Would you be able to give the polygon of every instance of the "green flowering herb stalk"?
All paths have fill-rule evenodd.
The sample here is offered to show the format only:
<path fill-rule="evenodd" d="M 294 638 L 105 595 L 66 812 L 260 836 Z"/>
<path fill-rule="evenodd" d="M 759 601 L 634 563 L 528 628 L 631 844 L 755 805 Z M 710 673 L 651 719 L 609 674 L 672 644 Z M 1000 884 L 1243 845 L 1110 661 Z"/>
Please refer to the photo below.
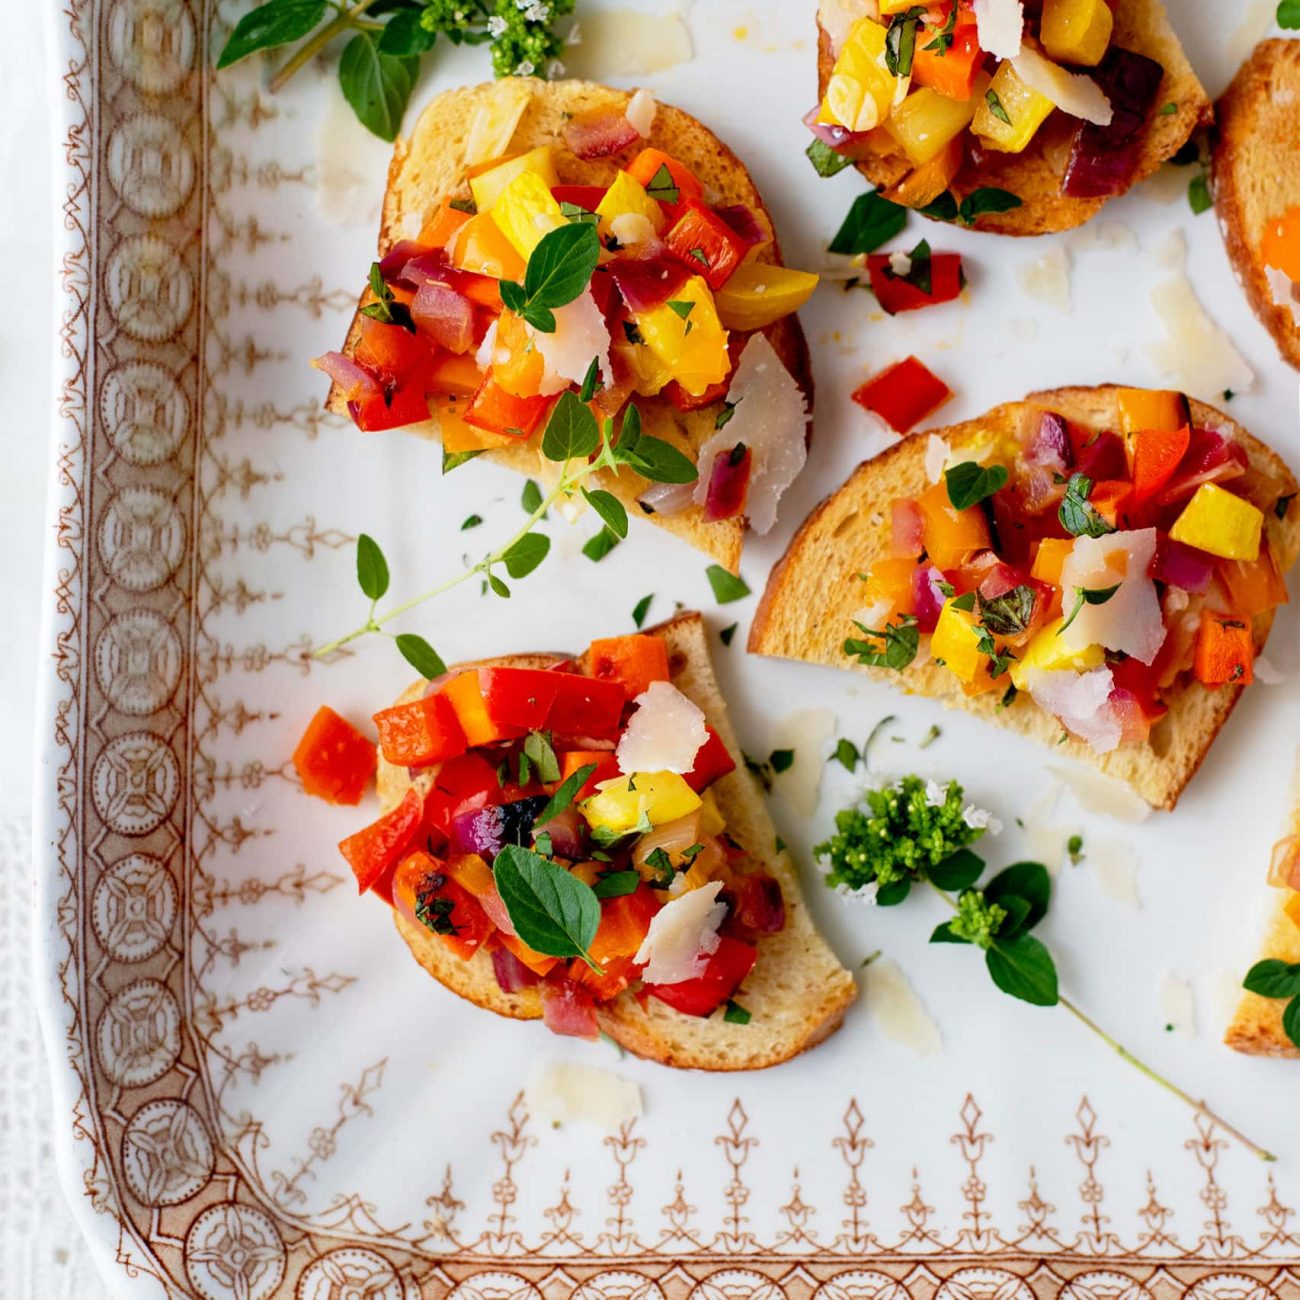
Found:
<path fill-rule="evenodd" d="M 988 832 L 1001 829 L 995 817 L 965 801 L 963 788 L 954 780 L 942 785 L 913 775 L 866 791 L 859 802 L 836 813 L 834 835 L 813 849 L 826 872 L 826 883 L 843 895 L 885 906 L 902 903 L 914 884 L 928 884 L 951 908 L 953 916 L 933 930 L 929 943 L 969 946 L 982 951 L 986 968 L 995 985 L 1006 994 L 1036 1006 L 1061 1006 L 1123 1059 L 1268 1162 L 1275 1158 L 1208 1107 L 1138 1058 L 1059 991 L 1056 963 L 1046 945 L 1031 933 L 1049 911 L 1053 881 L 1045 866 L 1035 862 L 1015 863 L 981 883 L 987 865 L 969 846 Z M 1297 966 L 1294 990 L 1300 994 L 1300 970 Z"/>

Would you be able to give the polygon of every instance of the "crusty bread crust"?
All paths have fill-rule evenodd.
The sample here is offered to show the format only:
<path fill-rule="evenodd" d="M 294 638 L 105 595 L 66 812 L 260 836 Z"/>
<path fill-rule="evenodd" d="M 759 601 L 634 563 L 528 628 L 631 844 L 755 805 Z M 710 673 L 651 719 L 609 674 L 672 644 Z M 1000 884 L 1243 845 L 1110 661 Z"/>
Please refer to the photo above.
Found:
<path fill-rule="evenodd" d="M 479 107 L 490 97 L 495 82 L 442 93 L 423 110 L 409 138 L 396 141 L 383 207 L 377 253 L 382 257 L 399 239 L 415 237 L 429 212 L 463 182 L 465 143 Z M 612 157 L 584 162 L 562 147 L 557 152 L 557 169 L 564 184 L 607 184 L 642 146 L 657 147 L 686 163 L 720 204 L 743 204 L 770 217 L 746 168 L 732 151 L 698 120 L 677 108 L 660 103 L 649 138 Z M 623 110 L 630 94 L 586 81 L 539 82 L 512 138 L 512 153 L 560 141 L 567 116 L 594 109 Z M 616 494 L 634 517 L 647 518 L 684 539 L 732 571 L 738 570 L 746 528 L 741 519 L 706 522 L 698 505 L 673 515 L 646 515 L 635 500 L 648 484 L 626 468 L 617 477 L 602 472 L 599 485 Z M 694 458 L 700 447 L 715 432 L 718 402 L 694 412 L 680 412 L 663 398 L 637 399 L 646 432 L 674 444 Z M 762 331 L 807 397 L 810 412 L 813 400 L 812 370 L 806 340 L 796 316 L 788 316 Z M 489 459 L 535 476 L 543 467 L 537 438 L 483 453 Z M 330 410 L 345 415 L 347 405 L 334 385 L 325 403 Z M 357 310 L 342 350 L 352 353 L 362 318 Z M 777 239 L 758 255 L 763 262 L 782 263 Z M 428 438 L 438 437 L 437 417 L 410 429 Z M 363 291 L 358 307 L 369 300 Z"/>
<path fill-rule="evenodd" d="M 1155 102 L 1157 108 L 1173 103 L 1176 111 L 1166 114 L 1156 112 L 1146 129 L 1131 185 L 1147 177 L 1182 147 L 1197 127 L 1211 122 L 1212 107 L 1170 24 L 1161 0 L 1117 0 L 1112 5 L 1115 20 L 1113 43 L 1156 60 L 1166 72 Z M 1074 228 L 1093 217 L 1108 200 L 1066 197 L 1060 194 L 1061 164 L 1050 156 L 1060 151 L 1043 147 L 1058 142 L 1053 118 L 1022 154 L 998 154 L 992 150 L 978 165 L 968 157 L 951 188 L 958 199 L 983 186 L 1003 188 L 1022 198 L 1022 207 L 1003 213 L 990 213 L 978 218 L 977 229 L 1005 235 L 1036 235 Z M 882 189 L 895 184 L 910 168 L 900 153 L 879 157 L 868 157 L 856 162 L 859 172 Z M 829 36 L 819 25 L 818 67 L 820 96 L 824 94 L 834 63 Z"/>
<path fill-rule="evenodd" d="M 1258 45 L 1216 105 L 1218 132 L 1212 159 L 1213 196 L 1229 256 L 1256 315 L 1272 335 L 1284 359 L 1300 369 L 1300 327 L 1288 306 L 1275 303 L 1260 252 L 1264 225 L 1300 204 L 1300 39 L 1272 39 Z"/>
<path fill-rule="evenodd" d="M 1093 388 L 1069 388 L 1033 393 L 1023 402 L 1005 404 L 972 421 L 903 438 L 874 459 L 861 464 L 839 490 L 820 504 L 803 524 L 770 577 L 753 624 L 748 645 L 751 652 L 821 663 L 875 675 L 910 692 L 932 697 L 1049 745 L 1058 753 L 1092 763 L 1109 776 L 1125 782 L 1154 807 L 1172 809 L 1240 695 L 1241 686 L 1211 690 L 1191 681 L 1173 691 L 1168 715 L 1154 727 L 1150 743 L 1124 746 L 1099 756 L 1087 744 L 1072 738 L 1058 744 L 1063 730 L 1054 718 L 1025 699 L 999 711 L 997 693 L 968 697 L 952 674 L 934 663 L 914 664 L 903 673 L 859 666 L 842 652 L 845 637 L 856 634 L 851 617 L 864 603 L 859 577 L 889 545 L 889 505 L 896 498 L 914 496 L 926 488 L 925 451 L 929 432 L 938 433 L 956 448 L 985 430 L 1001 436 L 1015 432 L 1026 405 L 1041 405 L 1095 427 L 1117 427 L 1116 388 L 1109 385 Z M 1253 470 L 1276 482 L 1278 496 L 1296 492 L 1296 479 L 1281 459 L 1222 412 L 1193 400 L 1193 421 L 1230 431 L 1247 450 Z M 1300 554 L 1300 509 L 1293 502 L 1282 521 L 1266 513 L 1268 539 L 1284 573 Z M 1263 645 L 1273 618 L 1257 617 L 1254 630 L 1257 647 Z"/>
<path fill-rule="evenodd" d="M 758 1069 L 778 1064 L 817 1044 L 840 1026 L 845 1010 L 858 994 L 855 982 L 817 931 L 802 896 L 798 874 L 788 852 L 778 848 L 776 830 L 751 775 L 741 765 L 711 786 L 731 834 L 761 868 L 779 880 L 786 902 L 786 926 L 780 933 L 761 939 L 759 961 L 743 986 L 742 997 L 753 1018 L 747 1026 L 683 1015 L 652 998 L 642 1004 L 627 993 L 597 1011 L 601 1028 L 627 1050 L 669 1066 L 720 1071 Z M 535 988 L 507 995 L 497 985 L 489 956 L 481 952 L 468 962 L 458 958 L 434 935 L 394 914 L 397 928 L 419 962 L 441 984 L 481 1007 L 515 1019 L 538 1019 L 541 1014 L 540 994 Z M 647 630 L 666 639 L 673 683 L 702 709 L 736 758 L 741 753 L 711 666 L 705 625 L 699 614 L 687 613 Z M 407 772 L 380 758 L 377 786 L 385 811 L 398 803 L 411 783 Z M 538 667 L 555 662 L 559 656 L 516 656 L 478 662 Z M 402 696 L 402 701 L 417 697 L 425 684 L 417 683 Z M 426 789 L 433 777 L 421 773 L 416 785 Z"/>

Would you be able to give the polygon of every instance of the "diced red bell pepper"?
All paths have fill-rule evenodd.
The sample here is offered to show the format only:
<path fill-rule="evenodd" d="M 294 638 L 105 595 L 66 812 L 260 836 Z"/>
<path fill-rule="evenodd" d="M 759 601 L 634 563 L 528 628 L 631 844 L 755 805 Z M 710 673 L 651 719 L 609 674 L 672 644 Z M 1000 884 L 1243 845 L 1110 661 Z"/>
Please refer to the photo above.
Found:
<path fill-rule="evenodd" d="M 728 920 L 756 934 L 767 934 L 780 932 L 785 927 L 786 913 L 784 896 L 779 882 L 772 876 L 764 872 L 749 872 L 738 877 L 731 889 L 734 899 L 731 915 Z"/>
<path fill-rule="evenodd" d="M 976 80 L 983 65 L 983 54 L 978 41 L 977 22 L 974 12 L 964 6 L 959 8 L 950 43 L 946 49 L 928 49 L 938 33 L 944 29 L 956 0 L 952 0 L 943 7 L 942 16 L 932 10 L 928 25 L 917 31 L 912 69 L 913 81 L 918 85 L 927 87 L 949 98 L 966 101 L 971 98 Z"/>
<path fill-rule="evenodd" d="M 595 794 L 597 785 L 603 781 L 615 779 L 621 774 L 614 751 L 570 750 L 556 755 L 561 765 L 561 782 L 585 766 L 594 765 L 596 769 L 577 792 L 573 802 L 578 802 Z"/>
<path fill-rule="evenodd" d="M 891 256 L 884 254 L 868 255 L 867 266 L 871 287 L 884 311 L 892 315 L 954 300 L 959 296 L 964 283 L 961 255 L 953 253 L 934 253 L 929 260 L 930 278 L 929 293 L 912 281 L 894 274 L 891 269 Z"/>
<path fill-rule="evenodd" d="M 446 839 L 449 833 L 452 821 L 459 813 L 503 802 L 505 797 L 496 768 L 479 753 L 471 751 L 445 763 L 439 771 L 425 799 L 425 818 L 428 825 Z"/>
<path fill-rule="evenodd" d="M 321 706 L 311 720 L 293 753 L 292 760 L 305 793 L 321 798 L 330 804 L 358 805 L 377 767 L 376 745 L 327 705 Z"/>
<path fill-rule="evenodd" d="M 485 431 L 523 439 L 529 437 L 541 423 L 552 405 L 554 398 L 542 395 L 520 397 L 510 393 L 496 383 L 489 370 L 465 412 L 464 419 L 467 424 Z"/>
<path fill-rule="evenodd" d="M 646 985 L 647 993 L 684 1014 L 706 1018 L 732 996 L 753 968 L 758 954 L 755 946 L 724 935 L 717 950 L 710 956 L 704 972 L 696 978 L 670 985 Z"/>
<path fill-rule="evenodd" d="M 696 754 L 691 771 L 684 774 L 684 779 L 694 792 L 700 793 L 716 780 L 734 770 L 737 765 L 718 732 L 708 725 L 706 741 Z"/>
<path fill-rule="evenodd" d="M 464 753 L 467 747 L 467 741 L 451 701 L 439 693 L 380 711 L 373 716 L 378 731 L 380 748 L 386 760 L 398 766 L 416 767 L 444 761 Z"/>
<path fill-rule="evenodd" d="M 664 238 L 668 249 L 696 274 L 702 275 L 709 287 L 716 291 L 724 285 L 743 260 L 752 244 L 701 202 L 689 201 L 682 204 L 680 214 Z"/>
<path fill-rule="evenodd" d="M 852 393 L 852 399 L 865 409 L 878 415 L 897 433 L 907 433 L 952 396 L 951 390 L 915 357 L 909 357 L 874 376 Z"/>
<path fill-rule="evenodd" d="M 599 1037 L 599 1024 L 596 1016 L 593 996 L 589 990 L 564 977 L 553 974 L 542 984 L 541 995 L 544 1024 L 554 1033 L 594 1040 Z"/>
<path fill-rule="evenodd" d="M 667 646 L 661 637 L 651 634 L 634 634 L 620 637 L 593 640 L 589 650 L 589 670 L 592 678 L 616 683 L 630 701 L 645 691 L 652 682 L 670 680 Z"/>
<path fill-rule="evenodd" d="M 660 392 L 667 398 L 676 409 L 686 412 L 702 409 L 724 399 L 730 387 L 731 376 L 726 379 L 708 387 L 698 396 L 691 395 L 675 380 L 669 381 Z"/>
<path fill-rule="evenodd" d="M 406 856 L 398 865 L 393 884 L 393 905 L 408 920 L 425 927 L 438 937 L 458 956 L 466 960 L 471 959 L 494 932 L 495 928 L 473 894 L 449 875 L 441 863 L 421 849 Z"/>
<path fill-rule="evenodd" d="M 1158 662 L 1148 667 L 1132 655 L 1110 665 L 1114 684 L 1116 688 L 1129 692 L 1137 701 L 1148 722 L 1155 722 L 1167 712 L 1168 708 L 1159 697 L 1159 679 Z"/>
<path fill-rule="evenodd" d="M 1116 528 L 1124 528 L 1128 526 L 1127 516 L 1133 507 L 1133 488 L 1131 483 L 1123 478 L 1097 482 L 1090 493 L 1089 501 L 1104 518 Z"/>
<path fill-rule="evenodd" d="M 574 184 L 563 184 L 553 187 L 551 192 L 557 203 L 568 203 L 594 213 L 607 191 L 606 186 Z"/>
<path fill-rule="evenodd" d="M 590 737 L 596 739 L 613 739 L 619 731 L 625 699 L 624 691 L 617 683 L 600 681 L 570 673 L 556 673 L 561 682 L 554 707 L 547 721 L 548 728 L 558 737 Z"/>
<path fill-rule="evenodd" d="M 442 278 L 448 286 L 474 303 L 492 313 L 499 314 L 503 309 L 498 280 L 489 275 L 447 267 L 442 274 Z"/>
<path fill-rule="evenodd" d="M 1130 443 L 1135 506 L 1140 508 L 1155 498 L 1169 482 L 1187 450 L 1190 439 L 1190 427 L 1185 425 L 1175 430 L 1143 430 L 1132 435 Z"/>
<path fill-rule="evenodd" d="M 626 169 L 653 197 L 659 200 L 671 214 L 676 214 L 684 203 L 703 200 L 702 185 L 689 169 L 676 159 L 653 147 L 642 150 Z M 676 195 L 669 199 L 664 198 L 659 176 L 660 168 L 666 168 Z"/>
<path fill-rule="evenodd" d="M 604 900 L 601 905 L 601 916 L 598 928 L 589 950 L 591 958 L 601 966 L 609 959 L 635 956 L 648 932 L 652 919 L 662 906 L 648 886 L 641 884 L 632 893 Z"/>
<path fill-rule="evenodd" d="M 560 690 L 560 673 L 544 669 L 501 667 L 478 669 L 478 680 L 483 702 L 491 721 L 502 725 L 530 730 L 540 730 L 545 726 Z"/>
<path fill-rule="evenodd" d="M 1247 685 L 1253 681 L 1254 646 L 1250 620 L 1206 610 L 1201 616 L 1194 653 L 1194 670 L 1197 680 L 1207 685 L 1217 686 L 1229 683 Z"/>
<path fill-rule="evenodd" d="M 409 788 L 399 805 L 368 826 L 341 841 L 338 848 L 353 869 L 361 894 L 371 889 L 404 855 L 421 828 L 424 811 L 422 798 L 414 788 Z"/>
<path fill-rule="evenodd" d="M 404 385 L 348 403 L 349 414 L 359 429 L 366 432 L 375 432 L 423 423 L 430 418 L 428 399 L 422 385 L 418 382 Z"/>
<path fill-rule="evenodd" d="M 433 360 L 433 350 L 428 342 L 402 326 L 387 324 L 364 316 L 360 323 L 360 332 L 354 351 L 355 360 L 376 374 L 389 385 L 399 385 L 425 368 Z M 414 294 L 397 286 L 393 291 L 395 298 L 409 303 Z"/>

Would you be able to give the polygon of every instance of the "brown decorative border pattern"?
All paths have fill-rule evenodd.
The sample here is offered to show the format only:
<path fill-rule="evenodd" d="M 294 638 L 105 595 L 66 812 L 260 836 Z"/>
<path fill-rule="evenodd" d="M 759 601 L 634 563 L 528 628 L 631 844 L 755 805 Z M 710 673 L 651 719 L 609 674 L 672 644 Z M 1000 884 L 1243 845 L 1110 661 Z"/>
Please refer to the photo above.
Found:
<path fill-rule="evenodd" d="M 230 399 L 216 377 L 250 375 L 277 357 L 227 328 L 230 311 L 250 302 L 318 315 L 345 306 L 349 295 L 315 280 L 296 289 L 236 282 L 222 268 L 232 250 L 255 252 L 277 238 L 226 200 L 234 186 L 304 186 L 307 177 L 269 162 L 255 167 L 224 141 L 278 116 L 249 78 L 237 98 L 210 77 L 210 50 L 226 29 L 213 0 L 69 0 L 63 76 L 67 102 L 63 351 L 66 367 L 57 458 L 61 491 L 52 597 L 53 790 L 44 826 L 62 1010 L 55 1050 L 86 1201 L 124 1273 L 155 1293 L 208 1300 L 442 1300 L 1031 1300 L 1265 1299 L 1300 1296 L 1300 1233 L 1270 1178 L 1247 1230 L 1232 1221 L 1217 1167 L 1224 1144 L 1202 1124 L 1186 1143 L 1205 1218 L 1190 1235 L 1175 1226 L 1152 1175 L 1133 1229 L 1121 1232 L 1107 1211 L 1101 1157 L 1108 1143 L 1086 1098 L 1066 1139 L 1077 1160 L 1082 1219 L 1067 1225 L 1029 1169 L 1017 1226 L 995 1223 L 985 1179 L 989 1132 L 973 1096 L 953 1121 L 962 1210 L 957 1227 L 940 1222 L 918 1178 L 892 1198 L 871 1183 L 868 1111 L 850 1098 L 829 1149 L 807 1155 L 842 1172 L 838 1204 L 820 1210 L 806 1201 L 797 1169 L 773 1231 L 760 1234 L 752 1222 L 750 1155 L 762 1139 L 737 1098 L 716 1134 L 722 1217 L 707 1223 L 679 1170 L 672 1199 L 649 1221 L 634 1214 L 637 1166 L 651 1140 L 633 1123 L 606 1139 L 608 1181 L 599 1194 L 561 1174 L 540 1235 L 524 1233 L 517 1204 L 534 1134 L 520 1096 L 480 1157 L 496 1169 L 481 1220 L 459 1199 L 453 1167 L 439 1171 L 421 1224 L 383 1225 L 359 1195 L 312 1213 L 306 1189 L 333 1155 L 344 1127 L 368 1116 L 388 1063 L 377 1060 L 341 1088 L 336 1114 L 310 1131 L 305 1151 L 281 1169 L 262 1171 L 263 1132 L 231 1092 L 262 1077 L 279 1059 L 225 1031 L 290 999 L 319 1003 L 353 983 L 346 972 L 285 969 L 283 984 L 232 995 L 210 977 L 257 947 L 223 917 L 269 898 L 307 907 L 341 880 L 298 864 L 269 879 L 218 873 L 248 842 L 267 835 L 222 797 L 289 779 L 283 770 L 214 757 L 213 738 L 239 735 L 268 716 L 216 689 L 224 674 L 310 667 L 310 644 L 232 646 L 207 630 L 216 614 L 251 610 L 274 597 L 217 573 L 213 556 L 288 547 L 308 558 L 351 539 L 308 518 L 289 527 L 229 523 L 221 503 L 246 500 L 277 474 L 224 449 L 228 431 L 290 427 L 311 438 L 324 418 L 315 407 Z M 882 1240 L 869 1213 L 881 1198 L 905 1229 Z M 597 1203 L 598 1231 L 584 1230 L 577 1202 Z"/>

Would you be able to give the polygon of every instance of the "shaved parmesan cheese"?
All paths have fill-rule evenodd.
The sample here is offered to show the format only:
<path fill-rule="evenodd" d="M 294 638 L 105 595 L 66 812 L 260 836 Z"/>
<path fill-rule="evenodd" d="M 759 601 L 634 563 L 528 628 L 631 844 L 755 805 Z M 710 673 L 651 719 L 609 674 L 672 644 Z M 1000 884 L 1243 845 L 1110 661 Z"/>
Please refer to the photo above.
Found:
<path fill-rule="evenodd" d="M 1157 285 L 1151 294 L 1152 301 L 1163 322 L 1167 338 L 1147 344 L 1145 350 L 1150 359 L 1168 375 L 1176 379 L 1180 390 L 1209 401 L 1218 400 L 1224 390 L 1244 391 L 1253 386 L 1254 373 L 1226 334 L 1209 318 L 1198 300 L 1186 275 L 1180 272 Z"/>
<path fill-rule="evenodd" d="M 485 102 L 479 107 L 471 124 L 466 141 L 464 162 L 467 167 L 473 167 L 506 154 L 519 121 L 532 99 L 536 83 L 532 78 L 522 77 L 505 77 L 492 83 Z"/>
<path fill-rule="evenodd" d="M 1024 22 L 1023 3 L 1019 0 L 972 0 L 977 23 L 978 45 L 984 50 L 1001 59 L 1014 59 L 1021 54 Z"/>
<path fill-rule="evenodd" d="M 697 458 L 698 480 L 693 499 L 700 505 L 706 500 L 714 459 L 742 443 L 751 450 L 751 473 L 745 512 L 752 530 L 765 535 L 775 524 L 779 499 L 804 466 L 807 456 L 807 427 L 809 418 L 805 396 L 763 333 L 754 333 L 746 344 L 732 378 L 726 400 L 735 408 L 731 420 L 704 443 Z"/>
<path fill-rule="evenodd" d="M 531 1069 L 523 1092 L 531 1119 L 556 1128 L 573 1120 L 587 1123 L 603 1132 L 616 1135 L 626 1125 L 643 1115 L 641 1088 L 634 1082 L 605 1070 L 572 1062 L 538 1061 Z"/>
<path fill-rule="evenodd" d="M 1094 644 L 1127 654 L 1150 666 L 1163 643 L 1167 632 L 1154 582 L 1148 575 L 1155 554 L 1157 535 L 1155 528 L 1120 531 L 1096 538 L 1079 536 L 1060 570 L 1066 608 L 1071 610 L 1078 591 L 1119 587 L 1104 604 L 1084 603 L 1068 627 L 1058 635 L 1070 650 L 1082 650 Z"/>
<path fill-rule="evenodd" d="M 1024 830 L 1032 860 L 1042 862 L 1052 876 L 1058 873 L 1068 857 L 1070 839 L 1081 832 L 1079 825 L 1062 825 L 1055 820 L 1056 805 L 1059 801 L 1061 787 L 1055 784 L 1024 818 Z"/>
<path fill-rule="evenodd" d="M 1145 821 L 1151 814 L 1153 808 L 1127 786 L 1091 769 L 1072 765 L 1048 764 L 1048 770 L 1068 788 L 1080 806 L 1087 811 L 1103 814 L 1125 822 L 1136 823 Z"/>
<path fill-rule="evenodd" d="M 820 0 L 817 17 L 818 24 L 827 33 L 833 54 L 838 54 L 844 44 L 850 29 L 857 20 L 863 17 L 879 18 L 878 0 Z"/>
<path fill-rule="evenodd" d="M 932 483 L 938 482 L 942 477 L 950 456 L 950 449 L 946 439 L 936 434 L 930 434 L 927 440 L 924 463 L 927 478 Z"/>
<path fill-rule="evenodd" d="M 1190 982 L 1166 970 L 1159 975 L 1158 992 L 1160 1009 L 1167 1029 L 1186 1037 L 1195 1037 L 1197 1032 L 1194 994 Z"/>
<path fill-rule="evenodd" d="M 829 742 L 834 735 L 837 725 L 836 715 L 830 709 L 810 708 L 795 711 L 778 721 L 773 728 L 773 749 L 790 749 L 794 756 L 791 766 L 781 773 L 774 774 L 775 787 L 795 812 L 804 817 L 811 817 L 816 810 Z"/>
<path fill-rule="evenodd" d="M 1084 74 L 1071 72 L 1050 61 L 1035 50 L 1026 46 L 1012 60 L 1013 69 L 1025 84 L 1052 102 L 1057 108 L 1071 116 L 1102 126 L 1109 125 L 1114 114 L 1108 98 L 1094 79 Z M 976 1 L 977 15 L 980 4 Z"/>
<path fill-rule="evenodd" d="M 942 1044 L 939 1028 L 915 992 L 902 969 L 892 959 L 881 957 L 867 965 L 864 975 L 864 998 L 874 1022 L 884 1038 L 906 1048 L 917 1056 L 930 1057 L 941 1054 Z"/>
<path fill-rule="evenodd" d="M 653 92 L 643 87 L 636 90 L 631 97 L 625 111 L 626 119 L 642 138 L 647 138 L 651 133 L 657 110 L 657 102 Z"/>
<path fill-rule="evenodd" d="M 1100 251 L 1135 250 L 1138 243 L 1136 235 L 1132 228 L 1120 222 L 1092 220 L 1070 236 L 1068 241 L 1071 247 L 1080 252 Z"/>
<path fill-rule="evenodd" d="M 1140 906 L 1136 885 L 1137 861 L 1129 845 L 1120 840 L 1109 839 L 1089 842 L 1086 862 L 1094 873 L 1099 884 L 1106 895 L 1116 901 L 1135 908 Z"/>
<path fill-rule="evenodd" d="M 900 278 L 905 278 L 910 274 L 912 267 L 912 260 L 908 253 L 900 250 L 889 254 L 889 262 L 891 271 Z"/>
<path fill-rule="evenodd" d="M 635 708 L 619 742 L 616 753 L 620 771 L 630 775 L 637 772 L 670 772 L 681 774 L 691 771 L 696 755 L 708 738 L 705 716 L 698 706 L 669 682 L 655 681 L 634 702 Z"/>
<path fill-rule="evenodd" d="M 714 881 L 668 902 L 651 920 L 648 932 L 634 958 L 635 962 L 646 966 L 641 977 L 648 984 L 677 984 L 703 973 L 708 958 L 720 945 L 718 929 L 726 915 L 726 904 L 716 900 L 722 888 L 722 881 Z"/>
<path fill-rule="evenodd" d="M 610 232 L 623 248 L 636 249 L 659 242 L 654 227 L 649 218 L 640 213 L 628 212 L 614 217 L 609 224 Z"/>
<path fill-rule="evenodd" d="M 604 10 L 583 10 L 580 43 L 568 50 L 566 60 L 568 75 L 608 81 L 612 78 L 640 76 L 663 71 L 693 58 L 693 48 L 690 32 L 680 12 L 643 13 L 629 8 Z"/>
<path fill-rule="evenodd" d="M 542 395 L 551 395 L 562 391 L 571 384 L 581 384 L 594 356 L 598 360 L 601 379 L 607 386 L 613 382 L 609 358 L 610 337 L 604 318 L 589 288 L 574 301 L 554 310 L 556 328 L 552 334 L 530 329 L 532 339 L 545 364 L 544 374 L 539 388 Z"/>
<path fill-rule="evenodd" d="M 1064 312 L 1070 311 L 1070 264 L 1069 255 L 1063 247 L 1057 245 L 1043 255 L 1021 266 L 1018 270 L 1018 279 L 1023 292 L 1032 299 Z"/>
<path fill-rule="evenodd" d="M 1106 753 L 1118 747 L 1122 733 L 1121 725 L 1108 705 L 1113 683 L 1112 671 L 1104 666 L 1083 672 L 1066 669 L 1028 669 L 1023 676 L 1025 687 L 1038 705 L 1056 717 L 1069 732 L 1088 743 L 1098 753 Z"/>
<path fill-rule="evenodd" d="M 1177 271 L 1185 269 L 1187 258 L 1187 245 L 1185 233 L 1180 229 L 1175 229 L 1167 234 L 1152 250 L 1153 261 L 1159 266 L 1165 269 Z"/>

